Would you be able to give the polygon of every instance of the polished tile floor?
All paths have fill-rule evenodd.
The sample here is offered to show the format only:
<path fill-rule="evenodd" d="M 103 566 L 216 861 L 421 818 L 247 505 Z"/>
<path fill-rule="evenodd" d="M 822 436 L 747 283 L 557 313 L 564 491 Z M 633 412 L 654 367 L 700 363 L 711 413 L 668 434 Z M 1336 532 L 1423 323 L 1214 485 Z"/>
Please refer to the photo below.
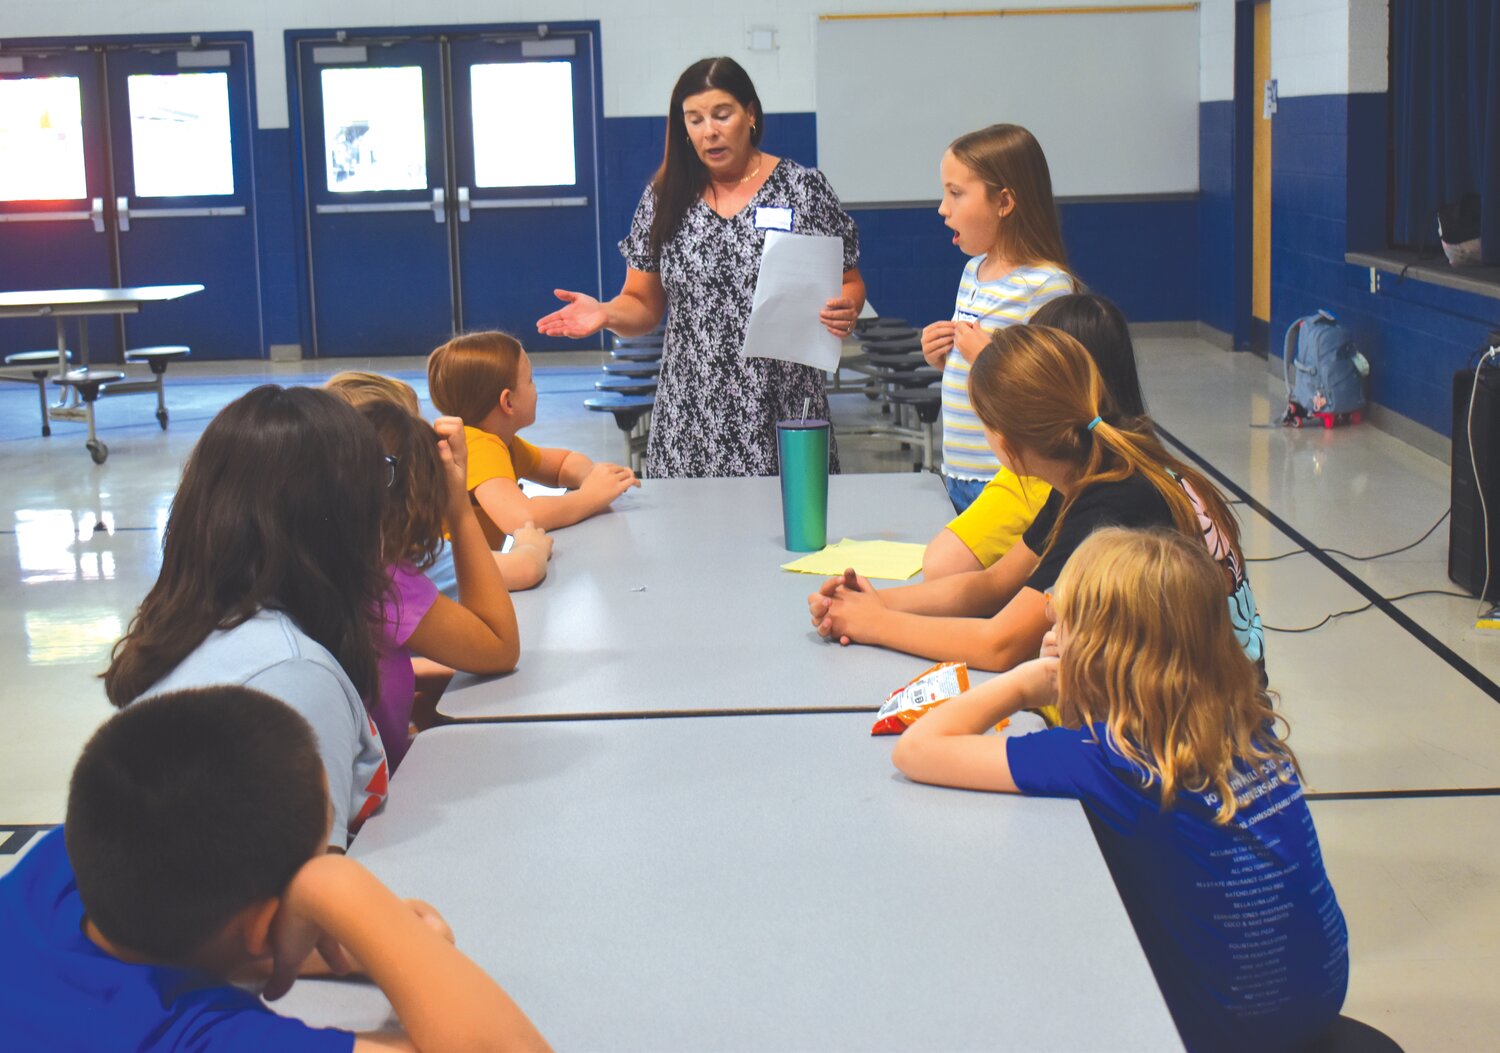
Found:
<path fill-rule="evenodd" d="M 1437 650 L 1379 609 L 1350 615 L 1312 633 L 1270 635 L 1269 668 L 1305 771 L 1329 869 L 1349 920 L 1354 964 L 1347 1013 L 1387 1031 L 1409 1051 L 1495 1049 L 1500 1017 L 1493 978 L 1500 961 L 1500 708 L 1500 632 L 1474 629 L 1474 599 L 1429 595 L 1396 605 L 1439 644 Z M 426 394 L 420 359 L 375 362 L 187 364 L 169 376 L 170 429 L 158 430 L 145 395 L 104 402 L 98 416 L 111 458 L 95 467 L 82 448 L 82 426 L 62 423 L 41 440 L 34 392 L 19 385 L 0 385 L 0 657 L 8 671 L 0 696 L 6 733 L 0 740 L 0 873 L 14 862 L 15 828 L 61 820 L 71 762 L 92 728 L 109 713 L 96 676 L 157 570 L 161 533 L 182 461 L 215 409 L 258 382 L 316 383 L 340 366 L 374 368 L 404 377 Z M 1139 349 L 1149 408 L 1174 439 L 1315 545 L 1365 555 L 1413 542 L 1448 505 L 1448 467 L 1371 427 L 1293 431 L 1261 427 L 1281 411 L 1282 388 L 1260 359 L 1223 353 L 1192 339 L 1149 339 Z M 1387 596 L 1422 589 L 1458 591 L 1446 578 L 1447 524 L 1416 549 L 1374 562 L 1338 559 L 1351 577 L 1343 578 L 1307 554 L 1252 566 L 1251 575 L 1267 625 L 1296 629 L 1368 601 L 1354 582 Z M 620 438 L 611 419 L 580 407 L 596 376 L 597 356 L 581 354 L 542 358 L 537 440 L 618 459 Z M 843 440 L 845 471 L 910 471 L 911 454 L 874 439 Z M 1269 556 L 1297 550 L 1299 545 L 1249 503 L 1240 505 L 1247 556 Z M 872 404 L 852 393 L 834 398 L 835 422 L 846 427 L 871 422 Z"/>

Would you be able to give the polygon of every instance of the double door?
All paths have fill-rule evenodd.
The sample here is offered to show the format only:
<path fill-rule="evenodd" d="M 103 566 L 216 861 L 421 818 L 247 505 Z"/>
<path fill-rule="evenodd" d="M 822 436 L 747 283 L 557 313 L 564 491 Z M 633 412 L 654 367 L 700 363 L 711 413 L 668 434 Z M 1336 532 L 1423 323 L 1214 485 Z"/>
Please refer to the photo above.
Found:
<path fill-rule="evenodd" d="M 245 40 L 153 39 L 138 44 L 73 42 L 54 46 L 13 46 L 0 55 L 0 291 L 202 283 L 205 292 L 128 317 L 95 320 L 90 331 L 94 361 L 116 360 L 125 347 L 186 343 L 198 358 L 251 358 L 263 356 L 250 140 L 250 60 Z M 8 320 L 0 334 L 4 351 L 56 346 L 50 320 Z"/>
<path fill-rule="evenodd" d="M 543 26 L 521 32 L 415 35 L 303 37 L 295 40 L 315 355 L 323 356 L 422 355 L 457 332 L 494 328 L 515 332 L 532 349 L 566 344 L 537 336 L 534 320 L 555 308 L 555 287 L 598 293 L 601 286 L 596 158 L 597 94 L 596 35 L 589 29 L 553 29 Z"/>

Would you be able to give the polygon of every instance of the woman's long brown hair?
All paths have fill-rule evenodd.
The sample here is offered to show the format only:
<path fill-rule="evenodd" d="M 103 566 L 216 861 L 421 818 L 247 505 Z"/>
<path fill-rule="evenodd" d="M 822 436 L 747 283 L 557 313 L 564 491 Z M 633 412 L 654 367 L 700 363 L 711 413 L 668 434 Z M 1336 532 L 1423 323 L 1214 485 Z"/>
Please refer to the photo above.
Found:
<path fill-rule="evenodd" d="M 208 425 L 187 462 L 167 523 L 160 574 L 115 649 L 103 680 L 110 703 L 122 709 L 173 670 L 215 630 L 235 628 L 263 608 L 283 610 L 306 634 L 333 654 L 361 695 L 373 696 L 377 674 L 372 619 L 387 583 L 381 559 L 380 527 L 386 470 L 375 434 L 358 412 L 337 397 L 317 389 L 263 385 L 227 405 Z"/>
<path fill-rule="evenodd" d="M 689 139 L 682 109 L 687 97 L 718 89 L 729 93 L 748 111 L 753 122 L 750 138 L 753 146 L 758 146 L 764 134 L 764 111 L 752 81 L 742 66 L 732 58 L 722 56 L 702 59 L 690 66 L 679 76 L 670 97 L 663 159 L 651 182 L 655 203 L 649 242 L 649 253 L 657 260 L 663 246 L 675 235 L 688 211 L 708 185 L 709 173 Z"/>
<path fill-rule="evenodd" d="M 1261 769 L 1286 781 L 1297 769 L 1296 758 L 1275 729 L 1285 723 L 1260 685 L 1259 672 L 1236 639 L 1224 599 L 1222 570 L 1200 542 L 1177 531 L 1106 528 L 1094 532 L 1071 556 L 1051 593 L 1063 646 L 1059 672 L 1059 705 L 1064 725 L 1085 728 L 1103 721 L 1113 747 L 1140 769 L 1144 785 L 1158 784 L 1162 806 L 1169 809 L 1180 791 L 1207 795 L 1217 823 L 1229 823 L 1243 803 L 1236 764 Z"/>
<path fill-rule="evenodd" d="M 1024 451 L 1072 464 L 1079 472 L 1055 522 L 1049 547 L 1078 493 L 1096 483 L 1120 481 L 1137 474 L 1149 481 L 1169 507 L 1178 530 L 1194 538 L 1203 536 L 1196 508 L 1181 483 L 1186 483 L 1202 504 L 1207 515 L 1242 563 L 1237 522 L 1217 488 L 1202 474 L 1169 454 L 1142 419 L 1117 415 L 1092 357 L 1075 339 L 1059 330 L 1035 325 L 1005 327 L 996 331 L 970 368 L 970 398 L 983 426 L 998 435 L 1013 457 L 1024 458 Z M 1024 474 L 1024 464 L 1014 467 Z"/>

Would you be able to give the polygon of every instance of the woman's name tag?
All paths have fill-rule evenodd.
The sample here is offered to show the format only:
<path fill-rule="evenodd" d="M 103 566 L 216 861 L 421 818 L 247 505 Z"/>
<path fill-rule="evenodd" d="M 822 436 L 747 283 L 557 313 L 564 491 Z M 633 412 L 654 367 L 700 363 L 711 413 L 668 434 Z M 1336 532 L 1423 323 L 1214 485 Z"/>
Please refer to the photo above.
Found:
<path fill-rule="evenodd" d="M 977 324 L 980 320 L 980 316 L 972 312 L 960 310 L 956 312 L 956 321 L 960 321 Z"/>
<path fill-rule="evenodd" d="M 768 207 L 762 206 L 756 208 L 755 219 L 755 228 L 760 229 L 780 230 L 789 232 L 793 230 L 794 210 L 788 207 Z"/>

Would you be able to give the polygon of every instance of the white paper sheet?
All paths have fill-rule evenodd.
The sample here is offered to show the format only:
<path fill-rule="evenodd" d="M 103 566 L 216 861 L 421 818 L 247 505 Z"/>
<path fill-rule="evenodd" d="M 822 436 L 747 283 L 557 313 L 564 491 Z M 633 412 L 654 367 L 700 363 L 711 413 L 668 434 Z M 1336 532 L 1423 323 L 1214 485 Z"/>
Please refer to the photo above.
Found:
<path fill-rule="evenodd" d="M 833 371 L 840 361 L 841 341 L 824 327 L 818 317 L 827 301 L 839 297 L 842 287 L 843 239 L 836 237 L 794 234 L 771 230 L 766 235 L 742 357 L 772 358 L 811 366 L 824 371 Z"/>

